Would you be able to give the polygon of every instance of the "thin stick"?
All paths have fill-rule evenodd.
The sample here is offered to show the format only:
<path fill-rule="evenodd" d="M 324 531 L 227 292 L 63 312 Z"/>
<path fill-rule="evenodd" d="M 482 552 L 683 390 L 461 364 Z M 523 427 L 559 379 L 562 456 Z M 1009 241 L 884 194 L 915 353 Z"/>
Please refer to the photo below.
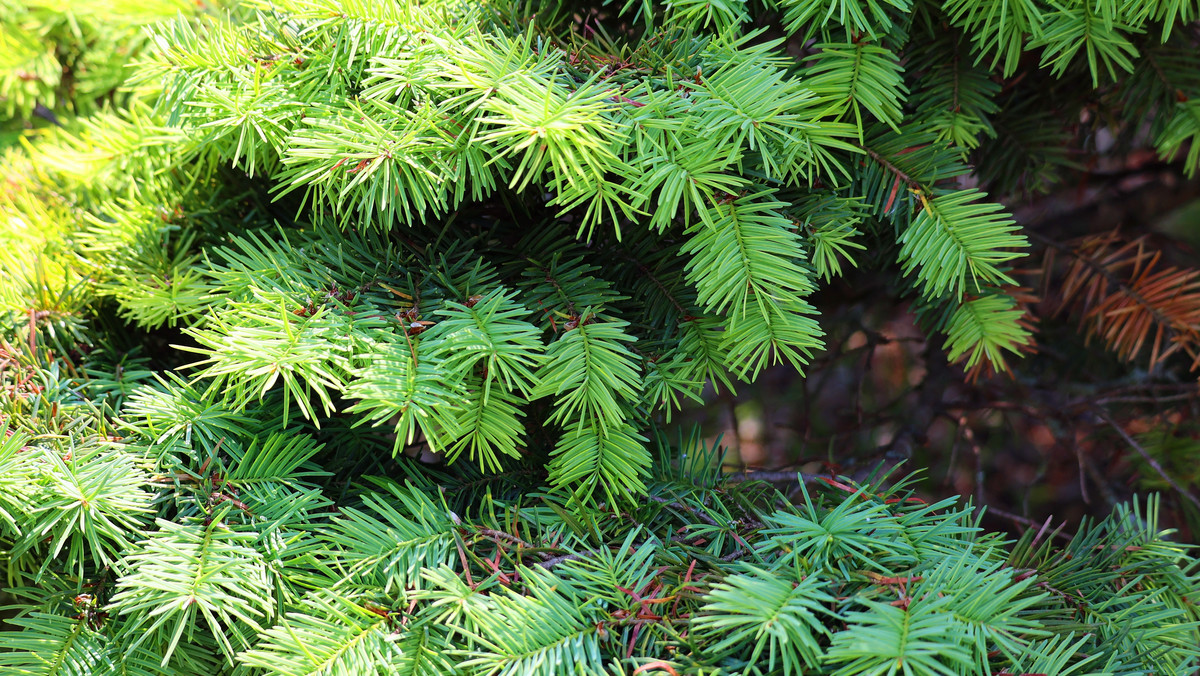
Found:
<path fill-rule="evenodd" d="M 656 496 L 645 496 L 651 501 L 677 508 L 683 511 L 687 511 L 706 523 L 715 527 L 720 527 L 717 522 L 702 511 L 687 505 Z"/>
<path fill-rule="evenodd" d="M 794 482 L 798 480 L 806 484 L 810 484 L 825 477 L 804 474 L 797 471 L 781 470 L 759 470 L 757 471 L 747 471 L 727 474 L 722 477 L 731 482 L 757 481 L 772 482 Z"/>
<path fill-rule="evenodd" d="M 1039 528 L 1039 523 L 1033 520 L 995 507 L 989 505 L 986 510 L 987 514 L 998 516 L 1032 528 Z M 1051 532 L 1051 536 L 1061 538 L 1069 541 L 1072 539 L 1070 535 L 1062 532 L 1062 525 Z M 1035 542 L 1040 538 L 1043 533 L 1039 533 L 1038 538 L 1035 538 Z M 1050 523 L 1048 518 L 1046 523 Z"/>
<path fill-rule="evenodd" d="M 720 560 L 726 562 L 731 562 L 747 554 L 749 552 L 743 548 L 739 548 L 734 551 L 721 557 L 720 556 Z"/>
<path fill-rule="evenodd" d="M 519 546 L 525 549 L 536 549 L 533 545 L 525 541 L 518 537 L 505 532 L 486 528 L 477 529 L 479 534 L 490 539 L 502 541 Z"/>
<path fill-rule="evenodd" d="M 571 560 L 579 560 L 585 558 L 585 554 L 575 553 L 570 553 L 539 562 L 538 566 L 548 569 L 560 563 Z"/>
<path fill-rule="evenodd" d="M 1159 463 L 1134 439 L 1120 426 L 1116 424 L 1104 410 L 1097 410 L 1097 415 L 1115 430 L 1130 446 L 1134 448 L 1155 471 L 1164 480 L 1174 489 L 1193 503 L 1196 507 L 1200 509 L 1200 500 L 1188 491 L 1169 475 L 1165 471 Z"/>

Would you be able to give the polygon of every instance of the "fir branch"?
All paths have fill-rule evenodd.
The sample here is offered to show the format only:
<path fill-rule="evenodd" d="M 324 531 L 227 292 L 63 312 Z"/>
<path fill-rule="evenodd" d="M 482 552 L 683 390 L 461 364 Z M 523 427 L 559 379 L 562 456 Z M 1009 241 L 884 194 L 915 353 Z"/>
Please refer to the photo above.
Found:
<path fill-rule="evenodd" d="M 1200 508 L 1200 499 L 1181 485 L 1164 470 L 1160 463 L 1149 454 L 1146 449 L 1128 434 L 1124 428 L 1114 422 L 1108 413 L 1100 409 L 1094 409 L 1099 417 L 1119 434 L 1125 442 L 1137 451 L 1151 468 L 1179 494 L 1185 497 L 1198 508 Z"/>

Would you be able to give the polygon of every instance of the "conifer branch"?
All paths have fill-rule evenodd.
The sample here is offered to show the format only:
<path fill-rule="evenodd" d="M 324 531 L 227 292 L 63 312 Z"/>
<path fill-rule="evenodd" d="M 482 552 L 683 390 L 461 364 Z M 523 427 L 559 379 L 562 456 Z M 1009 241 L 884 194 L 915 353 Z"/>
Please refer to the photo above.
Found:
<path fill-rule="evenodd" d="M 1164 470 L 1160 463 L 1149 454 L 1146 449 L 1128 434 L 1123 427 L 1114 422 L 1107 412 L 1096 408 L 1097 415 L 1120 435 L 1122 439 L 1140 455 L 1153 470 L 1179 494 L 1187 499 L 1198 508 L 1200 508 L 1200 498 L 1198 498 L 1179 483 Z"/>
<path fill-rule="evenodd" d="M 17 614 L 0 627 L 0 672 L 195 676 L 353 674 L 745 673 L 1063 674 L 1090 671 L 1184 674 L 1200 666 L 1194 553 L 1168 534 L 1200 500 L 1187 491 L 1195 445 L 1180 388 L 1116 390 L 1049 343 L 1031 369 L 1011 359 L 1032 346 L 1031 297 L 1014 282 L 1027 240 L 1001 205 L 1059 186 L 1076 167 L 1115 179 L 1148 150 L 1181 175 L 1200 168 L 1200 66 L 1194 7 L 1176 0 L 1047 4 L 1029 0 L 766 0 L 631 0 L 597 9 L 555 1 L 280 0 L 237 4 L 80 0 L 65 8 L 12 0 L 0 7 L 0 322 L 0 552 L 10 584 L 4 600 Z M 939 458 L 935 420 L 949 419 L 973 447 L 978 498 L 996 498 L 983 463 L 1004 440 L 1057 462 L 1059 429 L 1081 432 L 1075 411 L 1122 399 L 1155 435 L 1101 417 L 1178 499 L 1135 498 L 1074 448 L 1114 512 L 1055 539 L 1044 524 L 1016 539 L 981 530 L 977 509 L 871 463 Z M 1092 333 L 1128 359 L 1148 348 L 1154 372 L 1173 378 L 1167 357 L 1200 356 L 1200 278 L 1139 238 L 1126 247 L 1111 237 L 1059 248 L 1076 256 L 1064 287 Z M 728 472 L 738 463 L 696 429 L 669 441 L 672 416 L 703 416 L 712 383 L 732 410 L 735 377 L 751 396 L 821 370 L 804 390 L 806 426 L 789 451 L 851 478 L 786 472 L 775 415 L 763 415 L 775 470 Z M 838 385 L 882 354 L 926 366 L 925 382 L 874 368 L 875 397 Z M 946 415 L 963 408 L 1017 416 L 1017 433 L 987 434 L 990 416 Z M 953 385 L 952 359 L 974 377 L 1007 370 L 1020 378 Z M 917 318 L 913 335 L 882 328 L 909 309 Z"/>

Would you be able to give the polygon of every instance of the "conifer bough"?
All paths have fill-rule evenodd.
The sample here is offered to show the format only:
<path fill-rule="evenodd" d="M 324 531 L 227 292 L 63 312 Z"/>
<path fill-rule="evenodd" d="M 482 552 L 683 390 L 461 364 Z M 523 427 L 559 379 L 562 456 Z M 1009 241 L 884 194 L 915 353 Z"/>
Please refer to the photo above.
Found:
<path fill-rule="evenodd" d="M 38 107 L 56 106 L 55 122 L 6 152 L 0 317 L 4 433 L 0 438 L 0 552 L 14 615 L 0 636 L 0 671 L 16 674 L 506 674 L 1189 674 L 1199 665 L 1200 573 L 1190 551 L 1159 530 L 1153 497 L 1082 529 L 1062 548 L 1035 532 L 1013 543 L 981 529 L 972 509 L 948 500 L 928 505 L 903 486 L 802 478 L 799 504 L 759 482 L 731 482 L 697 434 L 668 443 L 666 423 L 710 385 L 729 390 L 779 363 L 802 371 L 824 344 L 812 293 L 858 265 L 889 272 L 928 330 L 964 368 L 1001 370 L 1030 340 L 1013 273 L 1028 241 L 996 197 L 1045 190 L 1072 161 L 1059 150 L 1083 102 L 1104 109 L 1123 144 L 1145 142 L 1192 175 L 1200 165 L 1200 5 L 1179 0 L 709 1 L 615 3 L 297 0 L 220 7 L 161 0 L 148 3 L 73 3 L 69 11 L 0 1 L 6 144 Z M 421 447 L 443 455 L 445 466 L 426 468 L 408 457 Z"/>

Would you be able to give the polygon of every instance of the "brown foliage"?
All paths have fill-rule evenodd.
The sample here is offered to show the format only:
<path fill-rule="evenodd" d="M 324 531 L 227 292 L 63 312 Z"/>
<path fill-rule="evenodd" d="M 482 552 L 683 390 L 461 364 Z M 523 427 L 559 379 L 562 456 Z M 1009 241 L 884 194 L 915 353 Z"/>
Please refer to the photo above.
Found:
<path fill-rule="evenodd" d="M 1182 352 L 1190 358 L 1192 371 L 1200 367 L 1200 270 L 1166 265 L 1163 261 L 1163 252 L 1151 244 L 1147 235 L 1126 241 L 1116 230 L 1104 234 L 1085 237 L 1062 247 L 1048 248 L 1043 271 L 1045 280 L 1051 280 L 1056 251 L 1065 251 L 1071 258 L 1058 294 L 1044 294 L 1052 314 L 1066 312 L 1079 317 L 1081 327 L 1088 337 L 1100 339 L 1123 360 L 1131 361 L 1149 351 L 1149 367 L 1153 368 L 1172 355 Z"/>

